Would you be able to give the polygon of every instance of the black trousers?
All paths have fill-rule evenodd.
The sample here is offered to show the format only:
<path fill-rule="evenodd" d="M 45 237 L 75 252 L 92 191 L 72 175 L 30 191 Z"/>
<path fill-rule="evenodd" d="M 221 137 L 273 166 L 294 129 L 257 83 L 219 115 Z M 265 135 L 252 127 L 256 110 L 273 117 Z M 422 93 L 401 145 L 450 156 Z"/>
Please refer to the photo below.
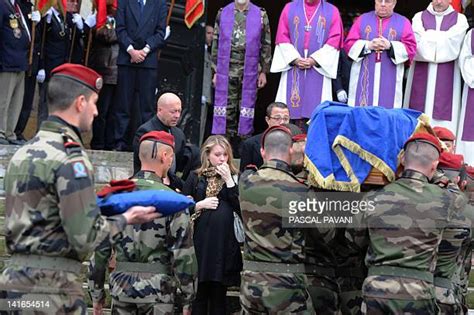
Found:
<path fill-rule="evenodd" d="M 29 76 L 26 73 L 25 78 L 25 82 L 24 97 L 20 114 L 15 130 L 17 137 L 22 135 L 25 129 L 31 113 L 36 85 L 36 76 L 34 75 Z"/>
<path fill-rule="evenodd" d="M 222 315 L 226 314 L 226 297 L 227 287 L 219 282 L 199 282 L 196 297 L 193 303 L 192 310 L 192 315 Z"/>
<path fill-rule="evenodd" d="M 115 114 L 115 148 L 118 150 L 126 150 L 131 147 L 132 139 L 129 135 L 134 135 L 136 130 L 139 126 L 153 117 L 156 113 L 156 97 L 155 93 L 157 86 L 157 69 L 152 69 L 118 65 L 118 99 Z M 135 129 L 128 133 L 127 132 L 131 122 L 131 111 L 140 113 Z M 138 109 L 133 108 L 135 93 L 138 93 Z"/>
<path fill-rule="evenodd" d="M 94 119 L 93 126 L 93 137 L 91 141 L 91 148 L 95 150 L 112 150 L 115 144 L 114 139 L 114 113 L 117 100 L 117 85 L 113 84 L 105 84 L 100 92 L 97 104 L 98 112 L 98 116 Z"/>

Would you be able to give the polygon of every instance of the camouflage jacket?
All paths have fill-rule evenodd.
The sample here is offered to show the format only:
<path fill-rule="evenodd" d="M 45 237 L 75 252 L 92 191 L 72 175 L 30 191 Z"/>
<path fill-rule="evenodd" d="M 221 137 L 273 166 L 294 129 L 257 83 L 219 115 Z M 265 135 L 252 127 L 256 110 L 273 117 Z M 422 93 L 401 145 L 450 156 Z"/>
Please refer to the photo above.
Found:
<path fill-rule="evenodd" d="M 154 263 L 171 267 L 170 274 L 141 272 L 131 272 L 120 270 L 112 272 L 110 276 L 110 285 L 111 295 L 119 301 L 135 303 L 173 303 L 177 286 L 181 289 L 184 305 L 190 304 L 194 297 L 195 291 L 194 285 L 197 273 L 197 263 L 192 238 L 189 214 L 185 210 L 174 215 L 156 219 L 146 224 L 129 226 L 124 230 L 124 236 L 114 247 L 116 254 L 117 267 L 121 262 Z M 99 300 L 105 296 L 103 291 L 106 267 L 111 254 L 111 246 L 105 242 L 96 251 L 91 264 L 89 280 L 89 286 L 93 300 Z M 151 172 L 140 171 L 131 179 L 136 182 L 138 190 L 172 190 L 163 184 L 161 178 Z"/>
<path fill-rule="evenodd" d="M 428 182 L 428 177 L 416 171 L 406 170 L 399 179 L 378 191 L 367 193 L 366 198 L 367 202 L 373 202 L 375 206 L 375 211 L 365 213 L 364 220 L 368 227 L 368 239 L 365 231 L 359 236 L 355 235 L 353 240 L 361 246 L 368 241 L 368 249 L 366 259 L 366 264 L 369 269 L 369 275 L 365 280 L 363 291 L 365 296 L 381 296 L 385 298 L 412 299 L 434 299 L 434 287 L 429 277 L 435 270 L 437 249 L 441 241 L 443 231 L 459 207 L 463 207 L 463 201 L 447 190 Z M 388 267 L 383 271 L 371 273 L 375 268 Z M 392 268 L 403 268 L 392 274 L 386 270 L 395 270 Z M 401 281 L 403 285 L 397 284 L 389 284 L 395 281 Z"/>
<path fill-rule="evenodd" d="M 287 201 L 291 200 L 294 195 L 296 200 L 308 192 L 308 188 L 303 184 L 291 173 L 290 166 L 284 162 L 277 160 L 273 160 L 265 162 L 257 172 L 246 171 L 242 174 L 239 185 L 239 196 L 243 221 L 245 228 L 244 259 L 252 261 L 284 263 L 304 263 L 304 255 L 305 235 L 301 229 L 287 228 L 282 228 L 282 219 L 289 206 Z"/>
<path fill-rule="evenodd" d="M 454 304 L 458 303 L 455 294 L 455 288 L 447 285 L 449 283 L 459 285 L 459 282 L 456 282 L 456 276 L 459 276 L 461 271 L 464 267 L 465 248 L 471 238 L 471 227 L 473 216 L 472 207 L 468 206 L 461 206 L 467 203 L 467 199 L 456 184 L 449 182 L 441 183 L 443 178 L 447 179 L 442 172 L 435 175 L 434 181 L 442 187 L 447 189 L 453 196 L 459 200 L 456 208 L 450 221 L 443 232 L 442 239 L 438 249 L 438 253 L 434 275 L 437 302 L 445 304 Z"/>
<path fill-rule="evenodd" d="M 245 31 L 246 29 L 246 17 L 248 13 L 248 8 L 243 11 L 239 11 L 238 9 L 234 9 L 235 14 L 234 19 L 234 26 L 231 44 L 231 53 L 229 75 L 233 77 L 238 77 L 243 74 L 245 57 L 246 37 Z M 261 40 L 259 71 L 268 74 L 270 70 L 271 60 L 271 35 L 269 19 L 265 9 L 261 8 L 262 27 Z M 211 53 L 212 55 L 212 68 L 214 73 L 216 72 L 217 62 L 217 57 L 220 29 L 220 20 L 222 9 L 222 7 L 217 14 L 216 19 Z"/>
<path fill-rule="evenodd" d="M 93 167 L 82 145 L 78 131 L 59 118 L 53 116 L 43 123 L 35 137 L 18 150 L 12 157 L 5 176 L 6 206 L 6 240 L 9 253 L 16 253 L 66 257 L 80 261 L 84 260 L 104 239 L 117 240 L 126 225 L 125 218 L 121 215 L 106 218 L 101 215 L 96 203 L 96 197 L 94 189 Z"/>

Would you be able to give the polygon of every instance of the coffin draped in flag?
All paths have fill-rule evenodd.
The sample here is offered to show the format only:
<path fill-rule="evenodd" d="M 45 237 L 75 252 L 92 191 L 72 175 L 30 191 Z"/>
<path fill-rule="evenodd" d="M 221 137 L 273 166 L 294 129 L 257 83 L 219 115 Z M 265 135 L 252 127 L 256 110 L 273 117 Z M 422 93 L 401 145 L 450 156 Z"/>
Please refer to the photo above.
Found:
<path fill-rule="evenodd" d="M 360 187 L 374 167 L 385 175 L 389 181 L 394 181 L 400 153 L 406 140 L 422 127 L 430 129 L 427 116 L 417 111 L 405 109 L 385 109 L 381 107 L 350 107 L 346 105 L 332 102 L 325 102 L 316 108 L 311 117 L 308 133 L 308 140 L 305 151 L 305 165 L 309 172 L 308 183 L 313 186 L 330 190 L 360 192 Z"/>

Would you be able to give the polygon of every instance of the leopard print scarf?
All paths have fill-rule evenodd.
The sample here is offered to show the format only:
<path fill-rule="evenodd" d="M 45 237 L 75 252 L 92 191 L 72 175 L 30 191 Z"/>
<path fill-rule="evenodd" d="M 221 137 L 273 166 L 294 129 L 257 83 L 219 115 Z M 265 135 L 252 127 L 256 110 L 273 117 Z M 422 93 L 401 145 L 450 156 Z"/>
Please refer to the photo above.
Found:
<path fill-rule="evenodd" d="M 209 167 L 202 172 L 202 175 L 207 178 L 206 198 L 211 197 L 217 197 L 218 193 L 222 190 L 224 184 L 224 180 L 222 178 L 217 172 L 215 167 Z"/>

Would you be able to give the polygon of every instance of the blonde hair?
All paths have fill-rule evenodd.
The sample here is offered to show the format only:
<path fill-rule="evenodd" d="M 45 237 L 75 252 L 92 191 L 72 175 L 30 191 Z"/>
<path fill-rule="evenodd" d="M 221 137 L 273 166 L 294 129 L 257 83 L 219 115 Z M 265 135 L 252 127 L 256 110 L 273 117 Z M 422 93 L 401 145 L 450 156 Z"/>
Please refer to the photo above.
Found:
<path fill-rule="evenodd" d="M 232 175 L 238 174 L 238 170 L 234 163 L 233 158 L 233 154 L 231 146 L 228 140 L 224 136 L 220 135 L 212 135 L 206 139 L 201 148 L 201 167 L 198 169 L 196 171 L 198 175 L 201 175 L 204 170 L 212 166 L 209 160 L 209 156 L 211 149 L 217 145 L 219 145 L 226 151 L 228 158 L 227 164 L 229 165 L 229 168 Z"/>

